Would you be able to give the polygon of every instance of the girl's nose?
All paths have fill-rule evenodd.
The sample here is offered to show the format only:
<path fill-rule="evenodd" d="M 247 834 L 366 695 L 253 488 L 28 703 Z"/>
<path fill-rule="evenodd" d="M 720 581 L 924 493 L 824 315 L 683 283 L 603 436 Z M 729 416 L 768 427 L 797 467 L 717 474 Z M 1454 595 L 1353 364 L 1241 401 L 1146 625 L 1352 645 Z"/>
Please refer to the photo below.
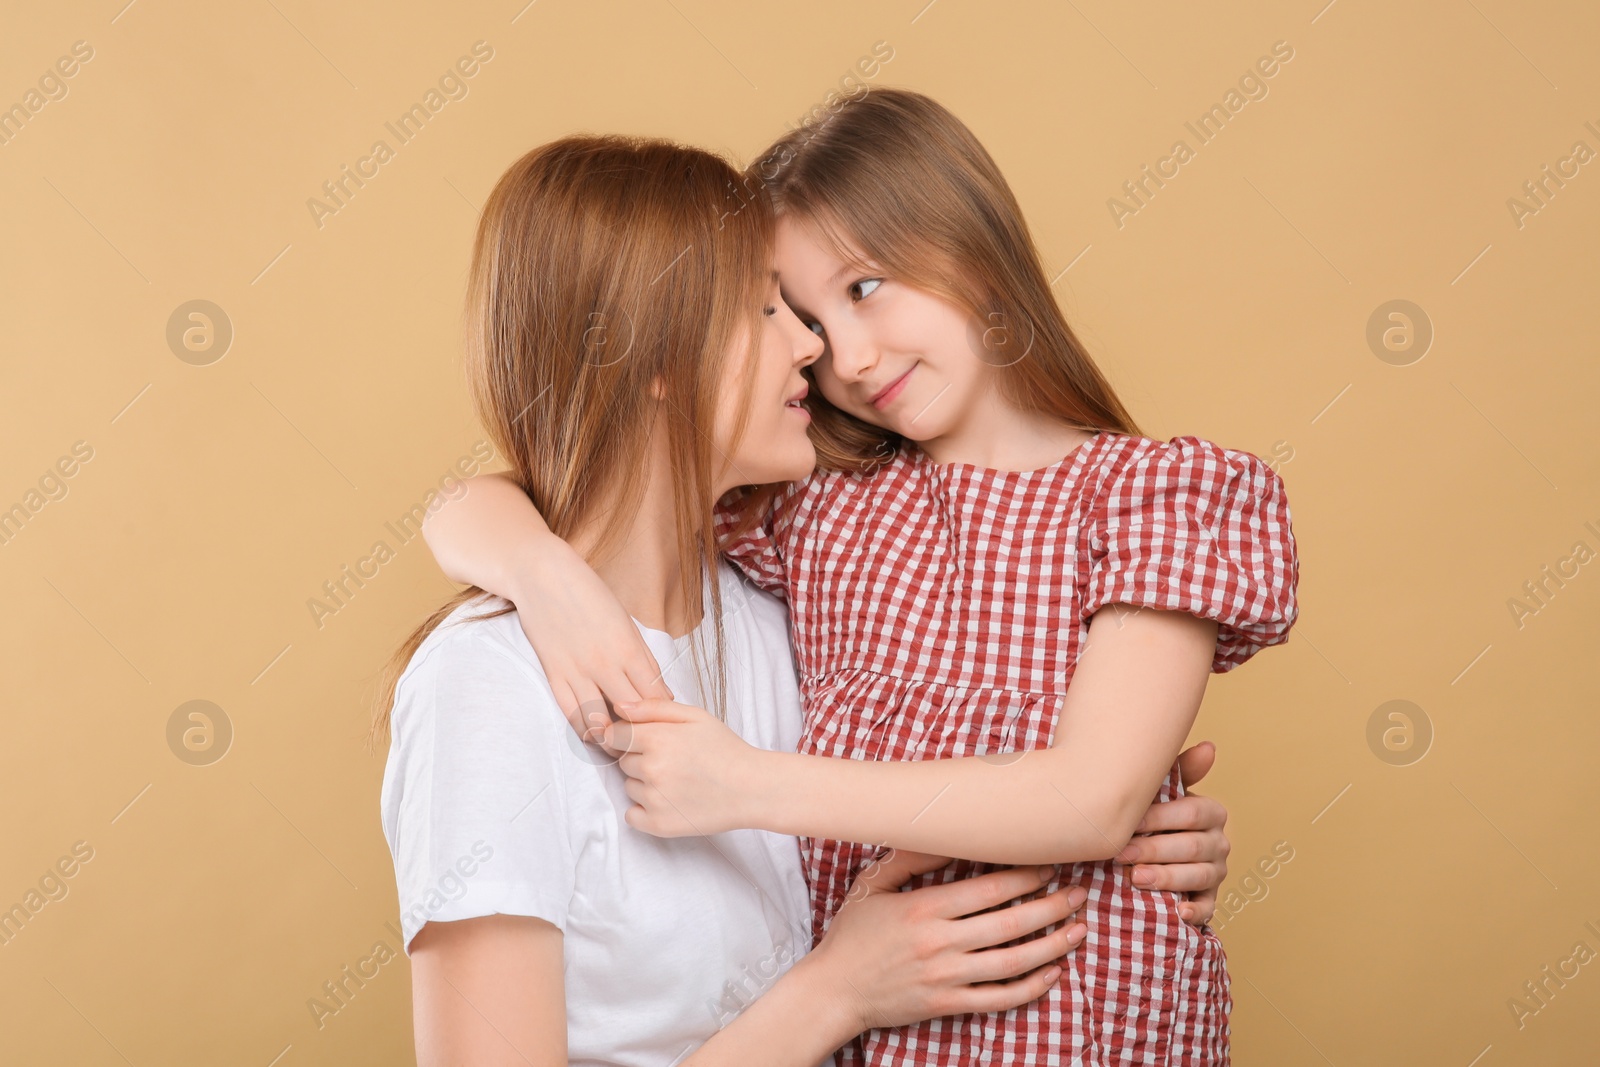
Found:
<path fill-rule="evenodd" d="M 875 367 L 878 357 L 876 348 L 867 337 L 851 334 L 840 337 L 836 335 L 830 337 L 832 367 L 835 375 L 843 381 L 852 383 L 860 380 Z"/>

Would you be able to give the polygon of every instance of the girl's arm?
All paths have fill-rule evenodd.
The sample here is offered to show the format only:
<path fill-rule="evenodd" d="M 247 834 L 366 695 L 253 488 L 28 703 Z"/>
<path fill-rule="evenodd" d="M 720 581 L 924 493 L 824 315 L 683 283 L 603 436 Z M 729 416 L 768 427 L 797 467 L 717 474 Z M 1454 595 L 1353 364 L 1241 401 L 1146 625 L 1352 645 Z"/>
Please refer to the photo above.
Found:
<path fill-rule="evenodd" d="M 899 762 L 847 760 L 754 749 L 701 710 L 656 700 L 617 708 L 626 721 L 608 727 L 606 744 L 619 752 L 635 805 L 626 815 L 629 825 L 662 836 L 706 834 L 742 827 L 939 853 L 990 863 L 1027 864 L 1113 859 L 1128 846 L 1195 720 L 1212 666 L 1218 624 L 1184 613 L 1108 605 L 1092 615 L 1084 651 L 1066 696 L 1054 747 L 994 756 Z"/>
<path fill-rule="evenodd" d="M 538 612 L 519 612 L 519 623 L 541 663 L 562 712 L 581 736 L 593 741 L 593 731 L 611 720 L 604 703 L 670 696 L 659 666 L 627 611 L 581 555 L 552 533 L 527 495 L 509 477 L 496 473 L 467 478 L 465 494 L 441 504 L 424 518 L 422 533 L 442 571 L 455 582 L 472 585 L 517 604 L 538 604 Z"/>
<path fill-rule="evenodd" d="M 628 614 L 583 558 L 551 533 L 527 495 L 505 475 L 491 473 L 466 480 L 467 493 L 441 505 L 424 519 L 423 534 L 445 574 L 457 582 L 471 584 L 519 604 L 540 604 L 541 611 L 518 613 L 521 624 L 546 673 L 561 708 L 578 733 L 590 741 L 609 720 L 600 695 L 620 704 L 663 694 L 659 668 Z M 1169 821 L 1159 829 L 1180 832 L 1143 840 L 1137 861 L 1158 868 L 1152 887 L 1200 891 L 1202 908 L 1189 919 L 1204 923 L 1210 895 L 1221 881 L 1228 844 L 1221 832 L 1221 808 L 1212 801 L 1186 825 Z M 1043 861 L 1062 862 L 1091 857 L 1066 851 L 1074 842 L 1066 840 Z M 1156 785 L 1144 797 L 1151 814 L 1175 815 L 1175 807 L 1148 804 Z M 1080 664 L 1073 688 L 1082 694 L 1089 664 Z M 1090 843 L 1105 847 L 1105 840 L 1095 834 Z M 1181 866 L 1186 880 L 1180 885 L 1175 879 Z M 698 767 L 701 761 L 691 758 L 685 767 Z M 1064 807 L 1066 802 L 1052 792 L 1049 796 Z M 960 849 L 943 850 L 967 858 Z"/>
<path fill-rule="evenodd" d="M 822 942 L 686 1061 L 686 1067 L 740 1067 L 752 1063 L 785 1067 L 813 1067 L 864 1029 L 910 1023 L 943 1015 L 1007 1010 L 1038 998 L 1059 978 L 1058 959 L 1079 945 L 1088 928 L 1081 922 L 1064 922 L 1088 896 L 1079 886 L 991 912 L 1044 886 L 1048 870 L 1010 870 L 952 884 L 898 892 L 911 876 L 944 866 L 948 859 L 901 852 L 868 869 L 857 879 Z M 568 1062 L 561 930 L 543 919 L 497 914 L 456 921 L 427 923 L 412 941 L 415 1036 L 418 1067 L 463 1063 L 560 1067 Z M 994 948 L 1054 924 L 1061 928 L 1023 944 Z"/>

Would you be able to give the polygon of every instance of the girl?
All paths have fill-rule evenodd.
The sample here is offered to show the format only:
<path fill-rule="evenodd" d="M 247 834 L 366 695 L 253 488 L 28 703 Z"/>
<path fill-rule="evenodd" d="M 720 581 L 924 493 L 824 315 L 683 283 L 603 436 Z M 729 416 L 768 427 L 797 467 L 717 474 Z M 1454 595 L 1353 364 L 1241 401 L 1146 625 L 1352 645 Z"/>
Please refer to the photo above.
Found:
<path fill-rule="evenodd" d="M 630 698 L 651 695 L 649 665 L 612 637 L 608 610 L 562 590 L 583 575 L 541 530 L 529 502 L 488 479 L 453 508 L 514 533 L 522 553 L 444 550 L 445 572 L 597 623 L 587 642 L 609 644 L 629 660 L 622 671 L 586 679 L 571 670 L 584 632 L 530 633 L 539 656 L 565 677 L 569 710 L 612 695 L 629 724 L 605 728 L 609 743 L 625 745 L 631 825 L 666 836 L 750 825 L 803 835 L 816 932 L 825 931 L 878 845 L 933 849 L 968 860 L 917 879 L 927 885 L 972 877 L 992 863 L 1079 861 L 1060 877 L 1088 882 L 1091 937 L 1044 999 L 1001 1014 L 973 1014 L 868 1034 L 844 1062 L 947 1064 L 982 1062 L 1227 1063 L 1231 998 L 1223 946 L 1210 928 L 1186 925 L 1176 893 L 1140 891 L 1117 862 L 1152 847 L 1133 834 L 1166 826 L 1147 815 L 1183 795 L 1175 754 L 1194 721 L 1209 673 L 1229 670 L 1286 637 L 1296 617 L 1297 557 L 1282 480 L 1257 457 L 1186 436 L 1163 443 L 1141 435 L 1062 317 L 1016 203 L 994 163 L 965 126 L 926 96 L 876 89 L 779 141 L 746 178 L 779 202 L 778 257 L 783 299 L 827 344 L 809 375 L 825 400 L 809 400 L 820 471 L 776 493 L 735 493 L 719 513 L 725 552 L 761 585 L 788 599 L 806 712 L 801 754 L 746 754 L 715 720 L 693 708 Z"/>
<path fill-rule="evenodd" d="M 416 1041 L 420 1064 L 660 1064 L 813 1066 L 865 1027 L 905 1023 L 949 1012 L 1004 1010 L 1038 997 L 1061 973 L 1054 961 L 1081 939 L 1083 924 L 1063 925 L 1084 894 L 1078 888 L 991 911 L 1043 886 L 1047 872 L 1026 869 L 902 894 L 891 891 L 945 859 L 904 854 L 857 879 L 852 897 L 814 953 L 796 839 L 750 829 L 673 842 L 627 830 L 625 776 L 576 742 L 513 613 L 470 588 L 434 613 L 402 646 L 375 730 L 394 729 L 382 789 L 382 825 L 394 859 L 406 950 L 413 964 Z M 784 402 L 804 386 L 798 370 L 823 348 L 780 301 L 772 265 L 771 207 L 754 207 L 718 230 L 716 210 L 735 171 L 714 155 L 661 142 L 579 136 L 530 151 L 500 179 L 483 211 L 470 272 L 468 349 L 473 400 L 517 482 L 640 620 L 631 632 L 666 663 L 673 687 L 721 708 L 726 724 L 752 745 L 792 750 L 800 731 L 799 699 L 781 605 L 717 562 L 711 535 L 714 501 L 741 482 L 803 477 L 816 463 L 803 417 Z M 631 350 L 614 360 L 598 327 L 628 331 Z M 688 653 L 712 661 L 703 671 L 677 666 Z M 991 947 L 1053 926 L 1023 946 Z"/>

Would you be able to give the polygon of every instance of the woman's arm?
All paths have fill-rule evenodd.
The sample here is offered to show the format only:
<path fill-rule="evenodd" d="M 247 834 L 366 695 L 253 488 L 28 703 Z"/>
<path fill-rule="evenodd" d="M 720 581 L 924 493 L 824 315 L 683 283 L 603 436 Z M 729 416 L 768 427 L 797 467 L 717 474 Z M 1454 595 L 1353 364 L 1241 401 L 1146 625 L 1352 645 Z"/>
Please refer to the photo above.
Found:
<path fill-rule="evenodd" d="M 626 720 L 608 728 L 607 745 L 620 752 L 635 806 L 626 815 L 629 825 L 662 836 L 706 834 L 739 827 L 936 852 L 991 863 L 1024 864 L 1113 859 L 1128 845 L 1195 720 L 1212 666 L 1218 624 L 1192 615 L 1112 604 L 1096 612 L 1063 709 L 1054 746 L 997 761 L 991 756 L 903 762 L 845 760 L 753 749 L 700 710 L 653 700 L 617 708 Z"/>
<path fill-rule="evenodd" d="M 1082 922 L 1065 922 L 1088 896 L 1080 886 L 1015 904 L 1045 885 L 1049 870 L 1021 869 L 900 893 L 910 877 L 945 865 L 948 858 L 896 852 L 858 876 L 822 942 L 685 1062 L 685 1067 L 813 1067 L 858 1033 L 873 1027 L 901 1025 L 943 1015 L 1006 1010 L 1038 998 L 1060 977 L 1059 959 L 1080 944 L 1088 929 Z M 567 1062 L 561 931 L 542 919 L 500 914 L 425 925 L 412 941 L 415 1035 L 419 1067 L 452 1064 L 558 1066 Z M 1008 943 L 1059 923 L 1058 929 L 1017 946 Z"/>
<path fill-rule="evenodd" d="M 426 923 L 411 942 L 415 1042 L 418 1067 L 438 1067 L 466 1063 L 496 1067 L 565 1067 L 567 1061 L 566 1022 L 563 977 L 562 934 L 555 925 L 537 918 L 496 914 L 457 921 Z"/>
<path fill-rule="evenodd" d="M 1004 1011 L 1036 999 L 1060 978 L 1059 960 L 1087 935 L 1086 924 L 1063 922 L 1088 896 L 1080 886 L 1010 907 L 999 907 L 1043 886 L 1053 872 L 1048 868 L 1016 869 L 906 892 L 898 890 L 913 876 L 948 864 L 948 858 L 896 851 L 868 868 L 853 883 L 821 943 L 685 1063 L 685 1067 L 812 1067 L 865 1029 L 900 1026 L 944 1015 Z M 1005 948 L 991 948 L 1058 922 L 1064 925 L 1046 936 Z"/>

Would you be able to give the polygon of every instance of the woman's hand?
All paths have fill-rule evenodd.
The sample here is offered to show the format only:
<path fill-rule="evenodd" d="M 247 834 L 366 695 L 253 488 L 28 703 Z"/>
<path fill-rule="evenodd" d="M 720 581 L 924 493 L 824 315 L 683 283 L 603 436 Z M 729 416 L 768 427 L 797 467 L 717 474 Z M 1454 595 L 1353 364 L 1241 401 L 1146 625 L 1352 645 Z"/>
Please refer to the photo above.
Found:
<path fill-rule="evenodd" d="M 1208 773 L 1215 761 L 1215 745 L 1204 741 L 1179 755 L 1180 776 L 1186 793 L 1184 797 L 1152 804 L 1127 847 L 1114 860 L 1120 864 L 1137 864 L 1132 871 L 1133 883 L 1141 888 L 1185 892 L 1186 899 L 1179 907 L 1185 921 L 1203 927 L 1214 916 L 1218 889 L 1227 875 L 1226 858 L 1232 846 L 1224 832 L 1228 811 L 1217 799 L 1189 793 L 1190 787 Z"/>
<path fill-rule="evenodd" d="M 616 706 L 622 719 L 604 728 L 601 741 L 607 750 L 620 754 L 618 765 L 628 777 L 625 788 L 634 805 L 624 814 L 628 825 L 658 837 L 702 836 L 748 826 L 743 813 L 761 780 L 754 767 L 762 753 L 705 710 L 660 699 Z"/>
<path fill-rule="evenodd" d="M 1042 888 L 1055 873 L 1055 868 L 1015 868 L 906 892 L 897 891 L 912 876 L 943 867 L 949 858 L 894 850 L 858 875 L 820 944 L 800 964 L 827 970 L 826 988 L 836 989 L 861 1030 L 897 1026 L 946 1015 L 1003 1011 L 1036 999 L 1058 980 L 1062 957 L 1079 946 L 1088 930 L 1084 922 L 1066 922 L 1088 896 L 1083 886 L 1066 887 L 1042 898 L 1014 903 Z M 1019 945 L 1007 943 L 1059 923 L 1060 928 Z"/>

